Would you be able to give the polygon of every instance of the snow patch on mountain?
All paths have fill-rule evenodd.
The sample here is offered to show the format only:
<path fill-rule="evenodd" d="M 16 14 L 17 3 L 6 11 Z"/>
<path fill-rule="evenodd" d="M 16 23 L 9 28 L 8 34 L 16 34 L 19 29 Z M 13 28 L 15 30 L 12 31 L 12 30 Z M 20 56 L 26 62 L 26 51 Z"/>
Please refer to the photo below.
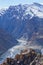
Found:
<path fill-rule="evenodd" d="M 0 16 L 2 16 L 5 12 L 6 9 L 0 9 Z"/>
<path fill-rule="evenodd" d="M 19 42 L 19 44 L 11 48 L 0 57 L 1 58 L 3 59 L 1 60 L 0 61 L 1 64 L 7 57 L 11 58 L 9 57 L 14 58 L 15 56 L 15 55 L 20 53 L 22 51 L 20 50 L 26 49 L 26 46 L 25 46 L 27 42 L 28 41 L 22 40 L 18 40 Z"/>
<path fill-rule="evenodd" d="M 27 49 L 29 50 L 30 48 L 35 49 L 41 49 L 41 46 L 33 45 L 26 44 L 29 43 L 25 40 L 27 39 L 25 39 L 21 38 L 23 39 L 18 39 L 19 43 L 19 44 L 11 48 L 0 57 L 1 58 L 3 59 L 0 61 L 0 64 L 2 62 L 7 58 L 14 58 L 16 54 L 20 54 L 21 51 Z"/>
<path fill-rule="evenodd" d="M 41 7 L 37 5 L 33 4 L 29 6 L 28 6 L 26 10 L 24 15 L 26 16 L 26 15 L 30 14 L 32 19 L 33 16 L 36 16 L 42 18 L 43 18 L 43 6 Z"/>

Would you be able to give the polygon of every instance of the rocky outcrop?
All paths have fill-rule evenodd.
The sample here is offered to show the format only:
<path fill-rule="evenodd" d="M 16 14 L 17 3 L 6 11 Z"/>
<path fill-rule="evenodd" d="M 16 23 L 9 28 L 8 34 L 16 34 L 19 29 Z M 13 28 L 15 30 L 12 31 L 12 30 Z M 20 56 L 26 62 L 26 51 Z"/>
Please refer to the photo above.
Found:
<path fill-rule="evenodd" d="M 37 55 L 35 51 L 31 49 L 31 51 L 29 52 L 26 50 L 22 52 L 21 53 L 16 55 L 15 58 L 11 59 L 13 58 L 7 58 L 6 61 L 1 65 L 30 65 L 30 63 L 34 60 Z"/>

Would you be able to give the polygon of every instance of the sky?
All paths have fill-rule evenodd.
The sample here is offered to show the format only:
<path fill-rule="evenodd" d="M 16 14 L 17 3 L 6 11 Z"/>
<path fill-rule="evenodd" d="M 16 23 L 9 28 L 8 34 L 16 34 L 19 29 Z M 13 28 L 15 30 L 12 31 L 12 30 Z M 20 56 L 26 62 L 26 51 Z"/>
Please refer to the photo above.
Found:
<path fill-rule="evenodd" d="M 2 8 L 6 8 L 12 5 L 24 4 L 32 4 L 34 2 L 39 3 L 43 3 L 43 0 L 0 0 L 0 10 Z"/>

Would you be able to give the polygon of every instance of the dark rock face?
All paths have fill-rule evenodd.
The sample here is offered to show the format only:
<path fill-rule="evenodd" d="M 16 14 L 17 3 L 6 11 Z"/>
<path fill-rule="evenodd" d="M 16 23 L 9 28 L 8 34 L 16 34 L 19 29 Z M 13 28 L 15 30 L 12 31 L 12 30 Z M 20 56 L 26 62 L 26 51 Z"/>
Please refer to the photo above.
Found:
<path fill-rule="evenodd" d="M 6 32 L 1 29 L 0 30 L 0 55 L 6 51 L 13 46 L 17 45 L 18 41 L 13 37 L 12 38 L 12 34 L 11 36 L 10 34 Z"/>

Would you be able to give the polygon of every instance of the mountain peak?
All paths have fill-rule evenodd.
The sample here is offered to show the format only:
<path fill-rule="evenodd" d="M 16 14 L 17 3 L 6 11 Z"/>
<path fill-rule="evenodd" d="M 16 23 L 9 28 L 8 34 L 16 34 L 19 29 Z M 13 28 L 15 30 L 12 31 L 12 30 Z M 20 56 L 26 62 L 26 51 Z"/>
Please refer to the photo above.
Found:
<path fill-rule="evenodd" d="M 34 2 L 34 5 L 38 6 L 42 6 L 42 4 Z"/>

